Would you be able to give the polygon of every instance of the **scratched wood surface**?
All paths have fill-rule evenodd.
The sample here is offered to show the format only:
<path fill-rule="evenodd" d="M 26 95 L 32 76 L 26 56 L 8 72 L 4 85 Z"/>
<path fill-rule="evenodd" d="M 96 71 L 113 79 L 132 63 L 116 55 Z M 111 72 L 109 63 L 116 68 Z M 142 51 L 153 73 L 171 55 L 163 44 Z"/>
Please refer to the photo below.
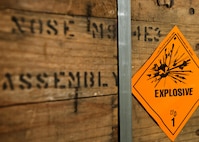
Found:
<path fill-rule="evenodd" d="M 7 107 L 1 107 L 0 116 L 1 114 L 0 123 L 0 135 L 1 141 L 10 142 L 17 141 L 17 142 L 21 141 L 44 142 L 42 141 L 51 142 L 57 142 L 75 141 L 79 142 L 102 141 L 114 141 L 113 118 L 114 120 L 114 103 L 118 96 L 106 96 L 102 97 L 95 97 L 85 98 L 77 100 L 78 102 L 78 110 L 74 111 L 74 107 L 75 100 L 61 101 L 48 102 L 42 103 L 38 103 L 22 105 L 18 105 Z"/>
<path fill-rule="evenodd" d="M 151 0 L 147 1 L 143 0 L 132 0 L 132 35 L 132 74 L 135 74 L 137 71 L 145 62 L 151 55 L 158 45 L 175 25 L 177 25 L 192 47 L 198 57 L 199 57 L 198 44 L 198 37 L 199 29 L 198 22 L 199 14 L 198 16 L 199 2 L 196 0 L 173 0 L 173 2 L 169 1 L 159 0 L 159 2 L 155 0 Z M 133 137 L 134 141 L 147 142 L 171 142 L 168 138 L 161 130 L 156 123 L 152 119 L 138 102 L 137 100 L 133 98 Z M 175 141 L 178 142 L 183 142 L 187 141 L 194 142 L 199 142 L 199 133 L 198 135 L 199 127 L 199 108 L 196 111 L 182 130 L 178 136 Z"/>
<path fill-rule="evenodd" d="M 88 0 L 80 1 L 28 1 L 20 0 L 18 1 L 0 1 L 0 68 L 0 140 L 6 142 L 21 141 L 56 142 L 77 141 L 81 142 L 100 141 L 117 141 L 118 137 L 117 133 L 118 129 L 117 101 L 117 29 L 117 22 L 115 14 L 116 7 L 114 2 L 108 1 L 92 1 Z"/>
<path fill-rule="evenodd" d="M 106 28 L 111 27 L 109 31 L 104 29 L 103 36 L 100 32 L 98 33 L 93 25 L 87 32 L 87 19 L 80 17 L 62 16 L 50 14 L 50 15 L 34 13 L 9 10 L 2 10 L 0 15 L 3 20 L 0 22 L 1 30 L 0 36 L 1 38 L 1 59 L 0 64 L 3 69 L 0 74 L 2 79 L 1 80 L 2 85 L 1 90 L 1 105 L 6 105 L 14 103 L 31 102 L 44 101 L 58 99 L 67 99 L 74 98 L 76 88 L 78 87 L 79 97 L 84 97 L 115 94 L 117 93 L 117 51 L 115 30 L 111 29 L 116 25 L 115 20 L 104 19 L 101 24 L 101 19 L 90 19 L 91 25 L 96 24 L 98 30 L 100 24 Z M 20 92 L 18 94 L 13 96 L 7 95 L 7 93 L 16 94 L 16 90 Z M 40 17 L 42 24 L 38 23 L 37 17 Z M 47 26 L 54 26 L 54 31 Z M 52 25 L 48 25 L 49 20 L 52 24 Z M 30 24 L 34 20 L 34 25 Z M 68 30 L 64 33 L 67 26 Z M 69 25 L 65 25 L 68 21 Z M 57 27 L 53 24 L 57 23 Z M 56 22 L 54 23 L 51 19 L 52 19 Z"/>
<path fill-rule="evenodd" d="M 117 84 L 117 15 L 116 0 L 105 0 L 101 1 L 95 0 L 60 0 L 56 1 L 20 0 L 16 1 L 8 0 L 0 0 L 0 7 L 0 74 L 0 137 L 1 141 L 43 141 L 49 142 L 75 141 L 87 142 L 94 141 L 106 142 L 113 141 L 118 141 Z M 198 32 L 199 34 L 198 17 L 199 2 L 196 0 L 175 0 L 171 4 L 169 1 L 159 0 L 159 2 L 155 0 L 132 0 L 132 76 L 150 56 L 158 45 L 172 28 L 176 24 L 190 43 L 199 58 L 199 53 Z M 132 118 L 133 126 L 133 141 L 138 142 L 171 142 L 167 137 L 133 96 L 133 114 Z M 199 108 L 193 115 L 177 138 L 176 142 L 199 142 Z"/>
<path fill-rule="evenodd" d="M 72 0 L 54 0 L 50 1 L 46 0 L 39 1 L 41 0 L 20 0 L 15 2 L 15 4 L 13 4 L 13 1 L 9 0 L 1 0 L 0 3 L 0 7 L 2 8 L 9 9 L 13 9 L 18 10 L 16 9 L 23 10 L 38 12 L 49 13 L 68 14 L 66 15 L 87 16 L 97 17 L 112 18 L 116 18 L 117 16 L 116 0 L 105 0 L 101 1 L 97 0 L 81 0 L 81 3 L 80 1 Z M 92 10 L 90 9 L 92 6 Z"/>

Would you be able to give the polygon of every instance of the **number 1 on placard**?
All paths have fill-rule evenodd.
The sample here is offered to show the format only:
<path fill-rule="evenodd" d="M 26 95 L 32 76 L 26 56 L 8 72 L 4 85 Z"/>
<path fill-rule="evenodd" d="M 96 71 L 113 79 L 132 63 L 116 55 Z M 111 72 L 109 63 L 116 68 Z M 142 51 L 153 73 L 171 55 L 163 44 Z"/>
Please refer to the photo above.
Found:
<path fill-rule="evenodd" d="M 171 119 L 172 120 L 173 128 L 175 125 L 175 118 Z"/>

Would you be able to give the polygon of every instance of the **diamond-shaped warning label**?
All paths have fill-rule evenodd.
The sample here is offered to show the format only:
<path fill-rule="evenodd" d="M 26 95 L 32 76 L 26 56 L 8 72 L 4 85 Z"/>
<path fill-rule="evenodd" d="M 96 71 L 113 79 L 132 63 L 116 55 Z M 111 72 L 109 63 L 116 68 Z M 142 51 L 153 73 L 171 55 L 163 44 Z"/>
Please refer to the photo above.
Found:
<path fill-rule="evenodd" d="M 199 62 L 198 58 L 193 51 L 189 44 L 184 37 L 177 27 L 175 26 L 154 52 L 152 55 L 135 75 L 132 79 L 132 93 L 144 107 L 148 112 L 154 119 L 171 140 L 174 140 L 198 106 L 199 98 Z"/>

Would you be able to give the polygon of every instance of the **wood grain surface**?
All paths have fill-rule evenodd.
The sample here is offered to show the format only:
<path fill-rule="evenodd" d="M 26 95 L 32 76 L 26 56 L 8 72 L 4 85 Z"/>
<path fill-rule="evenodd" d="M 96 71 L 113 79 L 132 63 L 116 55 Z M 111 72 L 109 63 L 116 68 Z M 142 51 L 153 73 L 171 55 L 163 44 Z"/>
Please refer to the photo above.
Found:
<path fill-rule="evenodd" d="M 115 5 L 109 1 L 105 2 L 91 1 L 39 1 L 0 1 L 0 46 L 1 50 L 0 55 L 0 133 L 0 140 L 6 142 L 16 141 L 25 142 L 31 141 L 42 142 L 56 142 L 77 141 L 81 142 L 100 141 L 118 141 L 118 122 L 117 87 L 118 83 L 117 76 L 117 21 L 114 15 Z M 102 11 L 106 13 L 110 10 L 109 14 L 99 13 L 95 11 Z"/>
<path fill-rule="evenodd" d="M 185 1 L 187 0 L 177 0 L 169 1 L 159 0 L 159 4 L 157 0 L 151 0 L 147 1 L 143 0 L 131 0 L 132 7 L 132 57 L 132 74 L 134 75 L 138 70 L 147 60 L 152 54 L 159 44 L 166 36 L 173 27 L 177 25 L 180 30 L 188 41 L 196 54 L 199 58 L 198 42 L 199 42 L 198 34 L 199 32 L 198 19 L 198 10 L 199 2 L 195 0 Z M 133 98 L 133 114 L 132 118 L 133 126 L 133 137 L 134 141 L 139 142 L 170 142 L 169 138 L 163 132 L 156 123 L 138 102 L 137 100 Z M 186 141 L 195 142 L 199 141 L 199 137 L 198 133 L 199 127 L 199 109 L 197 109 L 180 133 L 174 142 L 184 142 Z"/>
<path fill-rule="evenodd" d="M 54 0 L 50 1 L 44 0 L 1 0 L 0 3 L 0 106 L 0 139 L 5 142 L 26 142 L 30 141 L 35 142 L 66 142 L 70 141 L 83 142 L 114 142 L 118 141 L 118 80 L 117 72 L 118 68 L 117 53 L 117 1 L 109 0 Z M 198 20 L 199 16 L 198 11 L 199 2 L 196 0 L 147 0 L 131 0 L 132 14 L 132 76 L 146 62 L 158 45 L 165 37 L 175 24 L 177 25 L 192 47 L 199 58 L 199 40 L 198 35 L 199 31 Z M 133 103 L 132 126 L 133 134 L 132 132 L 133 141 L 138 142 L 171 142 L 138 101 L 132 96 Z M 199 142 L 199 110 L 198 108 L 176 139 L 176 142 Z"/>

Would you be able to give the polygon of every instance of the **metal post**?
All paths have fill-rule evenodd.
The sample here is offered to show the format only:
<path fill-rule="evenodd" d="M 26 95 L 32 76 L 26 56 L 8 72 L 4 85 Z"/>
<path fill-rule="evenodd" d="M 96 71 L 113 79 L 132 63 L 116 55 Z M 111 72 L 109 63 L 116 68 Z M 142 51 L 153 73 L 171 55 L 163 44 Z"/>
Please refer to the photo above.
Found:
<path fill-rule="evenodd" d="M 131 84 L 131 35 L 131 0 L 118 0 L 118 44 L 119 74 L 119 136 L 120 142 L 132 142 L 132 105 Z"/>

